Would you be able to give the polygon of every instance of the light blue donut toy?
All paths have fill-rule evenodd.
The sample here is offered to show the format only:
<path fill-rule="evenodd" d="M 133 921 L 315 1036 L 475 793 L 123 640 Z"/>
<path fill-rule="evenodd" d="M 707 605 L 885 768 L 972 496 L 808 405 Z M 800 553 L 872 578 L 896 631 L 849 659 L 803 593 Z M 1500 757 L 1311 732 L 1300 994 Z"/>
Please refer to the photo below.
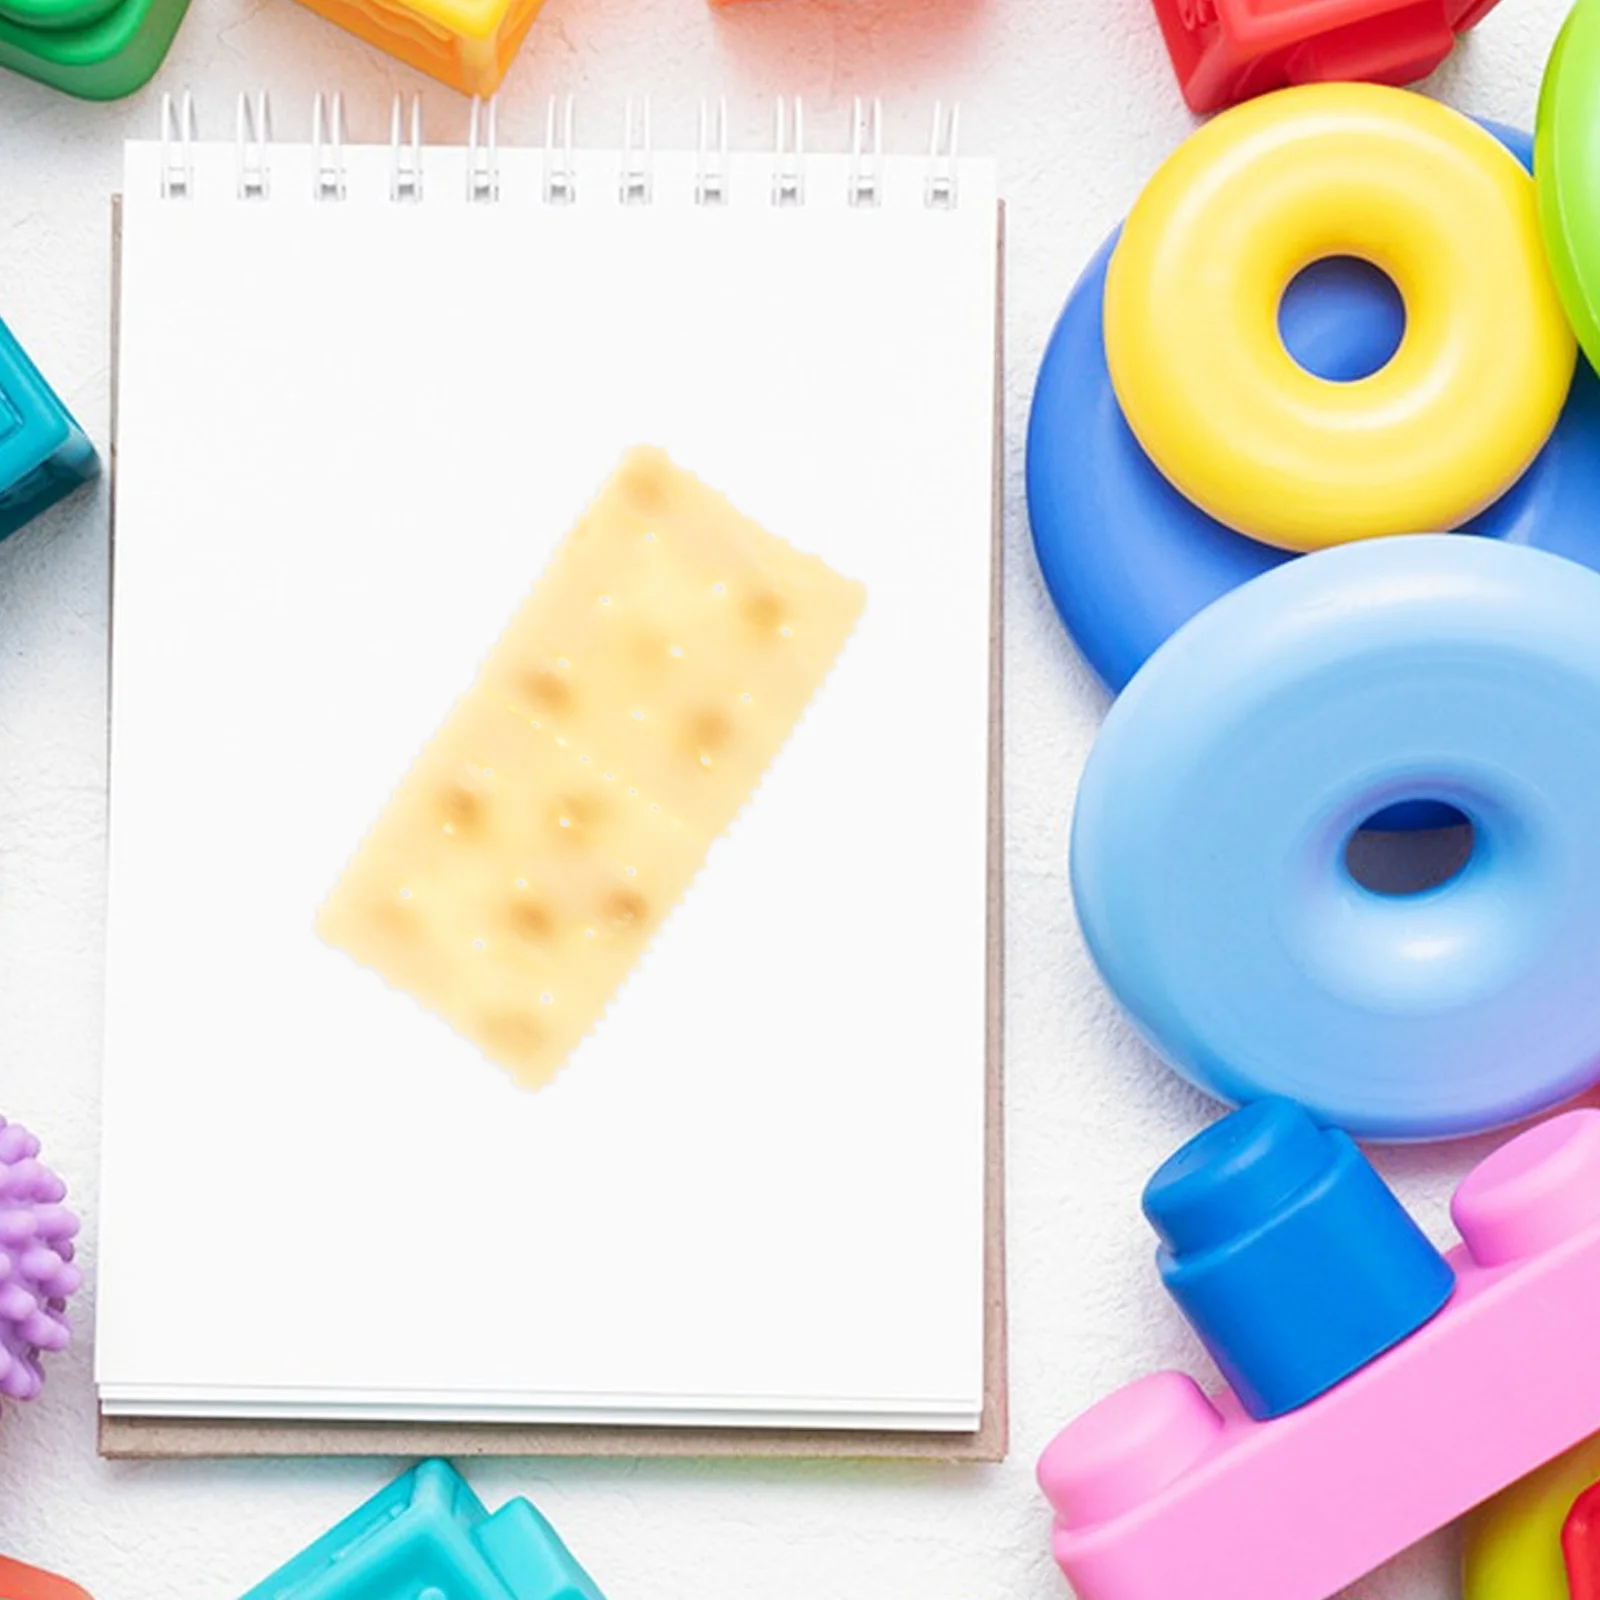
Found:
<path fill-rule="evenodd" d="M 1151 1042 L 1179 1072 L 1224 1101 L 1284 1095 L 1353 1134 L 1391 1141 L 1449 1137 L 1495 1128 L 1563 1102 L 1600 1076 L 1600 574 L 1558 556 L 1498 541 L 1427 535 L 1346 545 L 1289 562 L 1226 595 L 1172 635 L 1113 705 L 1084 771 L 1072 831 L 1071 879 L 1080 921 L 1103 978 Z M 1386 806 L 1423 799 L 1458 807 L 1474 826 L 1471 854 L 1453 879 L 1413 895 L 1382 895 L 1357 882 L 1345 860 L 1352 833 Z"/>

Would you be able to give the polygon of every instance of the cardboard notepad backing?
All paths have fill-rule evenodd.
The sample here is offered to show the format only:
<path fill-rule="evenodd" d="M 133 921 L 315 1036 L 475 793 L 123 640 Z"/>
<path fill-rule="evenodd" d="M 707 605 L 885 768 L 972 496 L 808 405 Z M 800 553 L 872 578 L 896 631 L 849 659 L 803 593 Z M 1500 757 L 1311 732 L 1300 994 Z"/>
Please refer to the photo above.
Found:
<path fill-rule="evenodd" d="M 317 1455 L 530 1455 L 821 1456 L 999 1460 L 1007 1445 L 1002 1125 L 1002 747 L 1000 678 L 1002 653 L 998 472 L 992 476 L 990 514 L 987 925 L 983 1238 L 982 1403 L 979 1425 L 974 1431 L 903 1430 L 888 1428 L 701 1426 L 392 1420 L 351 1420 L 101 1414 L 100 1451 L 110 1457 Z M 996 290 L 994 464 L 999 465 L 999 296 Z M 120 273 L 114 315 L 122 315 Z M 117 259 L 121 263 L 120 207 Z"/>

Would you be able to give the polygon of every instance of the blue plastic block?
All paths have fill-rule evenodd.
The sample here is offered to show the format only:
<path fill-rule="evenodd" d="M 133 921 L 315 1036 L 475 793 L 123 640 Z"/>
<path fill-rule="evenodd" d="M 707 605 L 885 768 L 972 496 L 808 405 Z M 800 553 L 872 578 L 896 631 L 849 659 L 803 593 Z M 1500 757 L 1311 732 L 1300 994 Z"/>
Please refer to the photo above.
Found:
<path fill-rule="evenodd" d="M 250 1592 L 243 1600 L 605 1600 L 541 1514 L 525 1498 L 512 1499 L 491 1516 L 454 1468 L 434 1459 L 407 1472 Z"/>
<path fill-rule="evenodd" d="M 0 539 L 7 536 L 99 472 L 99 461 L 90 440 L 52 391 L 4 323 L 0 321 Z"/>
<path fill-rule="evenodd" d="M 1271 1097 L 1253 1103 L 1213 1124 L 1168 1159 L 1147 1184 L 1143 1209 L 1162 1242 L 1157 1258 L 1163 1280 L 1249 1414 L 1263 1420 L 1303 1406 L 1405 1338 L 1443 1307 L 1455 1287 L 1454 1273 L 1347 1135 L 1319 1127 L 1302 1107 Z"/>

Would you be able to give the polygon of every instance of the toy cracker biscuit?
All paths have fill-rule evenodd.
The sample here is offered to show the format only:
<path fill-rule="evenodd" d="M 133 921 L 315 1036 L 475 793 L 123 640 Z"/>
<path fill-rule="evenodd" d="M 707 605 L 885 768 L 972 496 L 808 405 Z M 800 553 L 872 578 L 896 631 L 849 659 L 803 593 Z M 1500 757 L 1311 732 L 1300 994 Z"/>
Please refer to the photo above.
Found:
<path fill-rule="evenodd" d="M 428 1006 L 529 1086 L 547 1082 L 592 1025 L 783 743 L 851 632 L 864 605 L 864 589 L 765 531 L 656 450 L 635 449 L 564 541 L 471 686 L 412 767 L 334 889 L 318 921 L 319 934 Z"/>
<path fill-rule="evenodd" d="M 656 450 L 635 449 L 555 555 L 547 572 L 484 666 L 485 687 L 534 725 L 619 770 L 651 800 L 714 837 L 734 816 L 827 672 L 860 615 L 865 590 L 756 525 Z"/>

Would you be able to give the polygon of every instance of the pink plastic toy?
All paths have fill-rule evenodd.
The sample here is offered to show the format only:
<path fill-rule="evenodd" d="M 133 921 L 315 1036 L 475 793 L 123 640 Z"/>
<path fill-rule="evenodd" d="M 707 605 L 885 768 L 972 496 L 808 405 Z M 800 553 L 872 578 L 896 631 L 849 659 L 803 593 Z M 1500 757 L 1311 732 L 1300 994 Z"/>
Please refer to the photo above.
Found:
<path fill-rule="evenodd" d="M 1038 1480 L 1056 1512 L 1053 1553 L 1080 1600 L 1322 1600 L 1600 1428 L 1600 1398 L 1594 1330 L 1600 1320 L 1600 1110 L 1585 1109 L 1556 1117 L 1506 1143 L 1469 1174 L 1456 1191 L 1451 1212 L 1464 1243 L 1448 1256 L 1459 1278 L 1454 1298 L 1436 1318 L 1394 1349 L 1304 1408 L 1267 1422 L 1252 1422 L 1229 1393 L 1209 1400 L 1188 1375 L 1163 1371 L 1110 1395 L 1063 1430 L 1040 1458 Z"/>
<path fill-rule="evenodd" d="M 1184 97 L 1193 110 L 1204 113 L 1288 85 L 1328 81 L 1357 80 L 1398 86 L 1414 82 L 1433 70 L 1448 56 L 1457 36 L 1479 22 L 1497 0 L 1155 0 L 1157 15 Z"/>
<path fill-rule="evenodd" d="M 41 1145 L 27 1130 L 0 1117 L 0 1396 L 21 1400 L 33 1399 L 43 1383 L 40 1354 L 64 1350 L 71 1336 L 65 1313 L 66 1299 L 78 1288 L 82 1274 L 73 1261 L 77 1219 L 62 1203 L 67 1191 L 63 1182 L 38 1160 Z"/>

